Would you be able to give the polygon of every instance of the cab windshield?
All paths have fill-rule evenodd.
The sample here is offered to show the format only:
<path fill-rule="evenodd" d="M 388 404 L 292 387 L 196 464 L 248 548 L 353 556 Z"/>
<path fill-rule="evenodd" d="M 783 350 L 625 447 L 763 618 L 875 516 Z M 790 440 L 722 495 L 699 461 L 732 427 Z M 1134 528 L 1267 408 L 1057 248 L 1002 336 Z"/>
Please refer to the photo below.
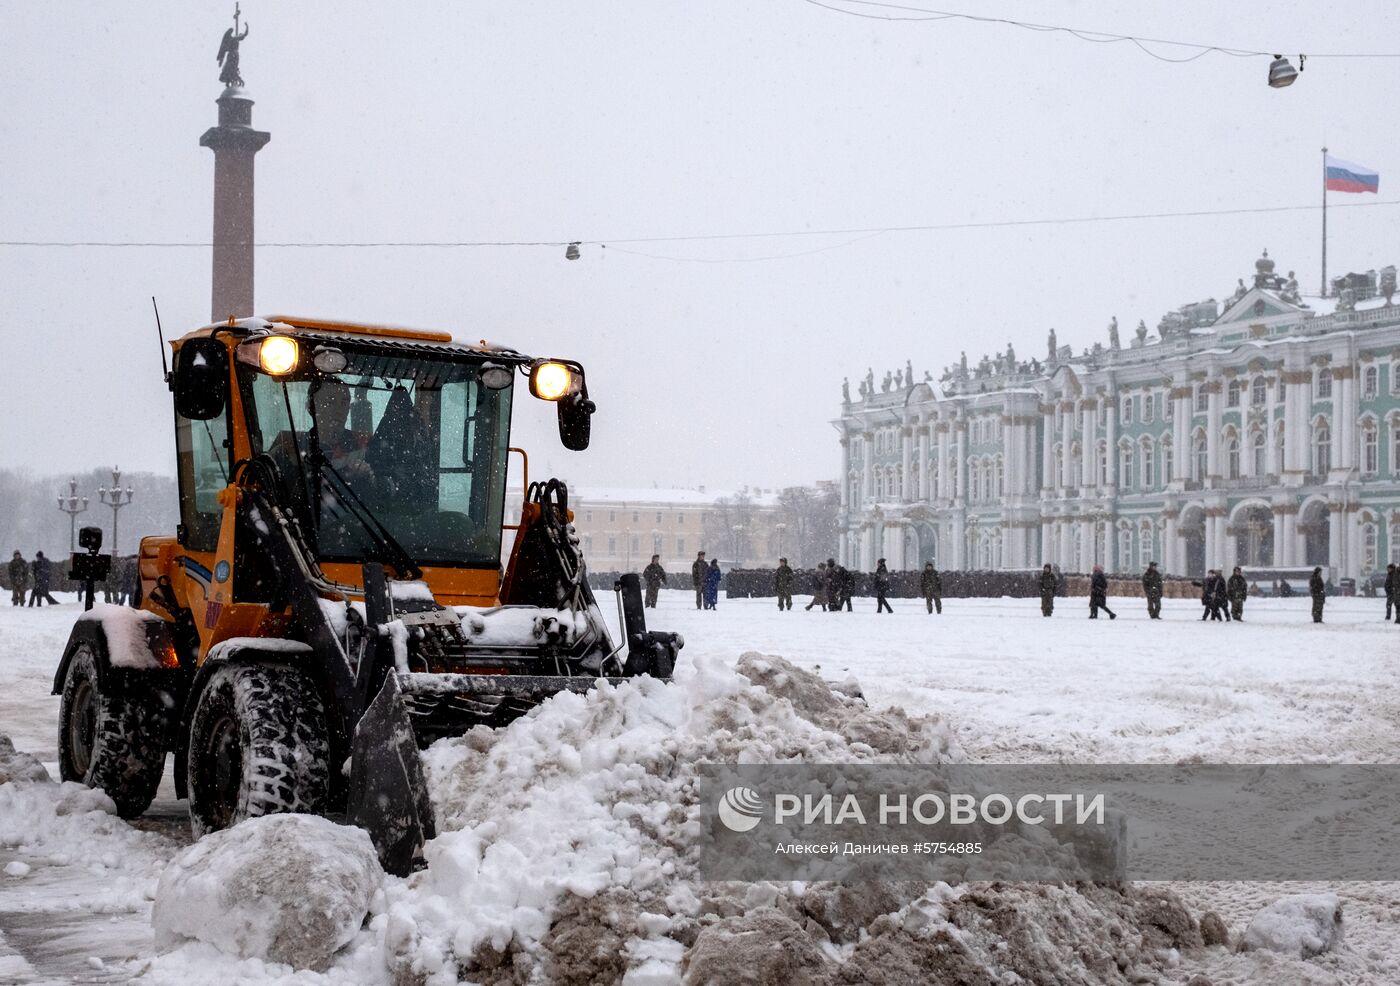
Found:
<path fill-rule="evenodd" d="M 511 389 L 492 390 L 480 385 L 478 364 L 349 352 L 345 371 L 290 378 L 270 376 L 246 366 L 239 366 L 253 454 L 267 453 L 279 468 L 285 500 L 314 537 L 319 558 L 328 561 L 394 560 L 379 526 L 419 565 L 497 567 L 499 559 L 510 411 Z"/>

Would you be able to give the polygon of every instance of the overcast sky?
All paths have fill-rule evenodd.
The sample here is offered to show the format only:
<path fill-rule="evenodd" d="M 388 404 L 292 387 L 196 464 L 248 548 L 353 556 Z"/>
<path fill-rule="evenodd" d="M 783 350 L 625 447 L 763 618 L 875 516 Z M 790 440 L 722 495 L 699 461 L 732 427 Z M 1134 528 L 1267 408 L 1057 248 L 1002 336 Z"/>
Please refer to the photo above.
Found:
<path fill-rule="evenodd" d="M 598 408 L 589 453 L 563 452 L 546 409 L 523 395 L 516 420 L 534 467 L 588 485 L 780 486 L 836 476 L 840 381 L 913 363 L 919 373 L 1014 344 L 1021 357 L 1042 356 L 1049 327 L 1077 351 L 1100 340 L 1116 314 L 1124 334 L 1187 301 L 1226 296 L 1264 248 L 1316 294 L 1320 264 L 1318 211 L 955 230 L 625 244 L 636 238 L 901 226 L 1318 205 L 1321 149 L 1380 170 L 1380 196 L 1331 195 L 1334 206 L 1400 199 L 1395 113 L 1400 59 L 1312 59 L 1291 89 L 1266 87 L 1268 60 L 1210 54 L 1187 64 L 1164 64 L 1134 47 L 964 20 L 882 21 L 844 15 L 801 0 L 387 3 L 245 1 L 242 70 L 270 143 L 256 158 L 259 241 L 588 241 L 574 263 L 557 247 L 387 248 L 259 248 L 257 309 L 421 325 L 583 361 Z M 215 121 L 218 45 L 232 2 L 9 3 L 0 5 L 0 240 L 208 241 L 211 226 L 213 155 L 197 139 Z M 107 464 L 173 473 L 173 441 L 148 298 L 157 295 L 168 335 L 209 321 L 209 249 L 0 247 L 0 464 L 47 473 Z M 1394 3 L 1065 3 L 937 0 L 923 5 L 1106 31 L 1296 53 L 1400 51 L 1400 10 Z M 1395 205 L 1330 211 L 1330 273 L 1400 263 Z"/>

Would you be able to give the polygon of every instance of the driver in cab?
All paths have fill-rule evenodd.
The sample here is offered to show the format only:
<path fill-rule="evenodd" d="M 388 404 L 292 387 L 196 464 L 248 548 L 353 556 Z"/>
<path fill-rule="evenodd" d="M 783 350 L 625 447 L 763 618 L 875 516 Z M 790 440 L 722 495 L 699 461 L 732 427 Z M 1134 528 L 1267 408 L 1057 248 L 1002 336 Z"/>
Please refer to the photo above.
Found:
<path fill-rule="evenodd" d="M 311 401 L 315 419 L 317 443 L 327 463 L 361 494 L 373 488 L 374 472 L 366 460 L 367 436 L 360 436 L 346 427 L 351 404 L 350 388 L 338 378 L 327 377 L 314 389 Z"/>

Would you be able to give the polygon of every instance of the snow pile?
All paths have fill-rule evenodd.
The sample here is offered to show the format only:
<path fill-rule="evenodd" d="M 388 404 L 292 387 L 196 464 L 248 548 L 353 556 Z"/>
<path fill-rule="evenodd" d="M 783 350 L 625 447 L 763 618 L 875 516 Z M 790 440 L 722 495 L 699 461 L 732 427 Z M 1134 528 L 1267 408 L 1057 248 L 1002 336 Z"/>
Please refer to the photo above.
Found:
<path fill-rule="evenodd" d="M 11 851 L 29 875 L 39 877 L 54 866 L 86 870 L 83 905 L 97 913 L 117 913 L 143 910 L 148 905 L 164 857 L 170 853 L 171 841 L 163 836 L 133 828 L 117 816 L 115 803 L 103 792 L 75 783 L 54 783 L 39 762 L 27 753 L 16 752 L 8 737 L 0 733 L 0 849 Z"/>
<path fill-rule="evenodd" d="M 543 963 L 550 981 L 607 981 L 607 969 L 568 974 L 571 961 L 585 967 L 603 960 L 634 970 L 632 982 L 647 968 L 655 972 L 678 959 L 676 924 L 692 925 L 702 903 L 691 888 L 705 811 L 692 791 L 697 763 L 868 762 L 938 763 L 955 757 L 953 737 L 945 723 L 893 709 L 879 714 L 781 659 L 750 653 L 740 658 L 737 671 L 714 659 L 680 669 L 673 685 L 647 678 L 616 688 L 605 685 L 581 695 L 563 693 L 503 730 L 474 729 L 466 736 L 437 743 L 425 754 L 440 834 L 426 849 L 428 869 L 408 883 L 389 887 L 387 913 L 377 921 L 390 967 L 428 975 L 428 983 L 454 982 L 460 965 L 468 977 L 489 980 L 511 968 Z"/>
<path fill-rule="evenodd" d="M 11 783 L 39 783 L 51 781 L 50 776 L 39 760 L 30 754 L 16 750 L 12 742 L 8 736 L 0 734 L 0 785 Z"/>
<path fill-rule="evenodd" d="M 1344 935 L 1342 906 L 1336 893 L 1288 895 L 1265 907 L 1252 919 L 1243 936 L 1241 948 L 1248 951 L 1267 950 L 1305 959 L 1330 951 L 1342 942 Z"/>
<path fill-rule="evenodd" d="M 311 815 L 282 814 L 252 819 L 207 836 L 172 859 L 159 880 L 152 917 L 157 947 L 167 951 L 195 938 L 230 954 L 318 970 L 358 932 L 383 875 L 367 832 Z"/>
<path fill-rule="evenodd" d="M 390 881 L 370 925 L 392 982 L 522 984 L 798 984 L 1033 981 L 1045 986 L 1134 983 L 1145 968 L 1163 968 L 1202 942 L 1195 921 L 1174 895 L 1152 889 L 970 884 L 958 889 L 892 881 L 859 884 L 703 882 L 697 878 L 698 849 L 709 806 L 697 804 L 696 764 L 811 762 L 947 763 L 962 756 L 944 722 L 895 709 L 871 710 L 849 685 L 839 689 L 782 659 L 748 652 L 733 670 L 717 660 L 698 659 L 669 685 L 649 679 L 557 697 L 502 731 L 479 730 L 434 745 L 426 755 L 440 834 L 426 849 L 428 869 L 407 881 Z"/>

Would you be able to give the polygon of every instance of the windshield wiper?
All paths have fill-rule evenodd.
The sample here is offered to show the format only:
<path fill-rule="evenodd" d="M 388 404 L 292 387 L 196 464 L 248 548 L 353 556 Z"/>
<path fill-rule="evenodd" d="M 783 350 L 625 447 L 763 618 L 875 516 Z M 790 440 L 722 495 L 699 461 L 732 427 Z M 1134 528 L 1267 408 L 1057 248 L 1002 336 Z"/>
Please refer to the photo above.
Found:
<path fill-rule="evenodd" d="M 316 485 L 323 489 L 327 489 L 335 496 L 375 543 L 382 554 L 380 559 L 393 565 L 401 578 L 418 579 L 422 577 L 421 570 L 412 557 L 379 520 L 334 466 L 324 455 L 317 445 L 312 452 L 312 466 L 318 481 Z M 335 482 L 324 484 L 320 482 L 322 467 Z"/>

